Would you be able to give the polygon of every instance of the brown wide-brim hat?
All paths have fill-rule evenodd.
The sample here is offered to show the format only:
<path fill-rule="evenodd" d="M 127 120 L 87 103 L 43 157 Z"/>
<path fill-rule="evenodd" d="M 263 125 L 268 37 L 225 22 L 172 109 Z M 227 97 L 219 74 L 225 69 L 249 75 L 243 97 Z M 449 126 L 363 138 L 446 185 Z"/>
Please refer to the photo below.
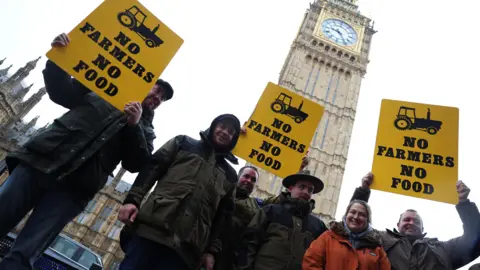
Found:
<path fill-rule="evenodd" d="M 311 182 L 314 186 L 314 189 L 313 194 L 318 193 L 322 191 L 324 187 L 324 183 L 318 178 L 312 175 L 311 174 L 309 170 L 304 170 L 294 174 L 290 175 L 283 179 L 282 183 L 284 187 L 288 188 L 290 186 L 295 185 L 297 181 L 302 180 Z"/>

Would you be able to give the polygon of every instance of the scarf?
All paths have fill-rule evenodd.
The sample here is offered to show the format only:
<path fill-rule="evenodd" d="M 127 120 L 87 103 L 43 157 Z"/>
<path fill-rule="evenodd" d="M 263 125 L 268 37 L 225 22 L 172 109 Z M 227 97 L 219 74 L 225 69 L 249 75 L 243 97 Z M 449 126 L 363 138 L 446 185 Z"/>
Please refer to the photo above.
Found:
<path fill-rule="evenodd" d="M 346 217 L 343 218 L 343 223 L 345 231 L 348 237 L 348 239 L 352 246 L 356 249 L 358 248 L 359 240 L 363 238 L 365 235 L 373 230 L 370 225 L 370 223 L 364 231 L 357 233 L 352 232 L 348 227 L 346 221 Z"/>

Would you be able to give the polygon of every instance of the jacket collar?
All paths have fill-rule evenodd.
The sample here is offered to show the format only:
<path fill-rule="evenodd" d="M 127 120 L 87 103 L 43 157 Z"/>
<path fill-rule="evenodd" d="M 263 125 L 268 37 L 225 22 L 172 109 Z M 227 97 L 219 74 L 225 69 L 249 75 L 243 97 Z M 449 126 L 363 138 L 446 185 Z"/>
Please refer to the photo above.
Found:
<path fill-rule="evenodd" d="M 406 237 L 408 237 L 402 234 L 395 228 L 392 230 L 386 229 L 386 230 L 388 233 L 393 235 L 398 238 Z M 419 237 L 417 238 L 419 239 L 424 239 L 427 234 L 428 233 L 424 233 Z"/>
<path fill-rule="evenodd" d="M 356 244 L 356 248 L 360 249 L 361 248 L 375 248 L 382 245 L 382 241 L 379 234 L 376 230 L 372 230 L 362 235 L 362 236 L 357 239 L 358 243 Z M 333 234 L 333 237 L 339 240 L 347 241 L 348 243 L 349 236 L 342 222 L 338 222 L 332 221 L 330 224 L 330 229 Z"/>
<path fill-rule="evenodd" d="M 282 204 L 283 203 L 288 199 L 290 198 L 290 194 L 287 190 L 287 192 L 281 192 L 279 196 L 278 194 L 278 203 Z M 311 210 L 313 210 L 315 207 L 315 200 L 311 199 L 309 202 L 311 206 Z"/>
<path fill-rule="evenodd" d="M 289 197 L 285 197 L 281 203 L 292 215 L 300 217 L 305 217 L 309 215 L 313 209 L 311 205 L 311 202 L 302 200 L 300 199 L 293 199 L 288 196 Z"/>

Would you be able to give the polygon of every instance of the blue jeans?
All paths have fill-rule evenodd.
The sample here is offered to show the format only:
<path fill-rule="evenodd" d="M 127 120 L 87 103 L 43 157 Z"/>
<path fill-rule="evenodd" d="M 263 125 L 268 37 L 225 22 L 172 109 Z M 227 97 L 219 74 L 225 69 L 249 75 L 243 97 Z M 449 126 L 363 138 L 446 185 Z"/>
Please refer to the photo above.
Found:
<path fill-rule="evenodd" d="M 65 225 L 82 212 L 88 201 L 82 199 L 71 192 L 61 187 L 57 181 L 52 177 L 26 165 L 18 165 L 4 183 L 0 187 L 0 237 L 2 238 L 10 232 L 33 207 L 33 211 L 10 251 L 0 263 L 0 270 L 27 270 L 31 269 L 34 262 L 49 246 L 63 229 Z"/>
<path fill-rule="evenodd" d="M 165 246 L 141 237 L 135 234 L 127 245 L 124 259 L 120 265 L 119 270 L 134 270 L 138 269 L 163 270 L 189 270 L 181 257 L 173 250 Z"/>

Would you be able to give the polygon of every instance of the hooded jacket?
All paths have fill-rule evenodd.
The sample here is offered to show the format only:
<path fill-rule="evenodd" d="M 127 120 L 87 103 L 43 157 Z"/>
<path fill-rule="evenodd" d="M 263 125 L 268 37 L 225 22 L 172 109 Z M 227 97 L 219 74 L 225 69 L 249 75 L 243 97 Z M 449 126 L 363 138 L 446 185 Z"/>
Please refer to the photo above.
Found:
<path fill-rule="evenodd" d="M 234 115 L 221 115 L 214 120 L 209 129 L 200 133 L 201 139 L 197 140 L 184 135 L 177 136 L 170 140 L 153 154 L 151 163 L 141 170 L 123 204 L 133 203 L 139 208 L 142 200 L 149 190 L 157 183 L 155 188 L 141 208 L 134 226 L 137 235 L 173 249 L 183 258 L 185 263 L 192 269 L 196 269 L 204 252 L 215 254 L 221 250 L 221 242 L 213 240 L 218 238 L 220 230 L 225 222 L 230 219 L 234 209 L 235 188 L 237 181 L 237 176 L 233 167 L 226 160 L 238 165 L 237 159 L 229 152 L 235 147 L 240 131 L 240 123 Z M 235 124 L 235 135 L 230 146 L 220 153 L 212 142 L 213 131 L 218 123 L 227 118 L 233 120 Z"/>
<path fill-rule="evenodd" d="M 374 230 L 368 230 L 358 236 L 354 240 L 343 222 L 331 222 L 331 229 L 323 234 L 312 243 L 304 255 L 302 266 L 302 270 L 342 270 L 347 269 L 370 270 L 390 270 L 390 264 L 385 252 L 381 245 L 381 239 L 378 233 Z"/>

